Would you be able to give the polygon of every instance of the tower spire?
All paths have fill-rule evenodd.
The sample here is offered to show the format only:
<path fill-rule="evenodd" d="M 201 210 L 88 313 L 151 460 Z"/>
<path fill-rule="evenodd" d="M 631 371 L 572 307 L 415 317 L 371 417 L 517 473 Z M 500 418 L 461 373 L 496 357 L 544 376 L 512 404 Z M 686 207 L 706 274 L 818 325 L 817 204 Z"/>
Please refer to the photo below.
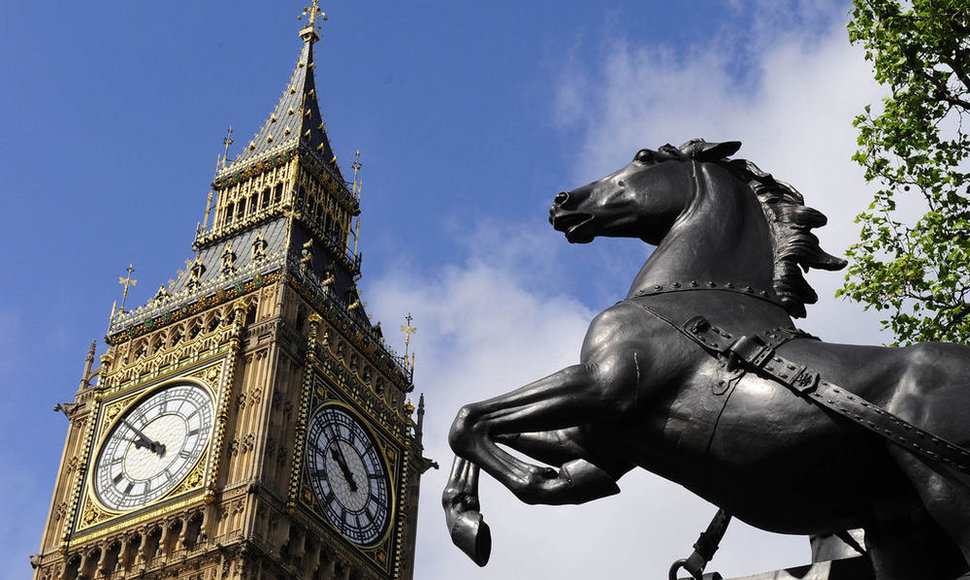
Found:
<path fill-rule="evenodd" d="M 262 127 L 230 164 L 225 165 L 217 172 L 217 180 L 284 151 L 302 148 L 317 156 L 338 183 L 344 181 L 339 169 L 331 160 L 335 157 L 320 111 L 314 77 L 315 66 L 313 52 L 314 44 L 320 39 L 319 30 L 321 21 L 327 20 L 327 16 L 318 5 L 318 0 L 312 0 L 311 5 L 305 7 L 299 18 L 308 24 L 298 32 L 305 43 L 296 66 L 279 102 Z"/>

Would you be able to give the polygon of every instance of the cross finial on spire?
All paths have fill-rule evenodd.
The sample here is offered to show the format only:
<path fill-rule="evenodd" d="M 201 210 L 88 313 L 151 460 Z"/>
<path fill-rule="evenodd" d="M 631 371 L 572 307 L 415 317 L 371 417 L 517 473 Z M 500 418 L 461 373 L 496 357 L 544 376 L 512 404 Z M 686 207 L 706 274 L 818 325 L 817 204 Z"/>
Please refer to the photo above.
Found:
<path fill-rule="evenodd" d="M 312 42 L 319 40 L 319 36 L 316 31 L 320 28 L 317 22 L 318 16 L 320 20 L 327 21 L 329 17 L 318 7 L 318 0 L 312 0 L 312 4 L 305 7 L 303 13 L 297 18 L 300 20 L 307 19 L 307 27 L 300 31 L 301 36 L 305 41 Z"/>
<path fill-rule="evenodd" d="M 222 160 L 222 168 L 225 168 L 227 161 L 228 154 L 229 148 L 234 142 L 231 136 L 233 132 L 231 125 L 228 128 L 226 137 L 224 137 L 223 141 L 225 148 L 224 154 Z"/>
<path fill-rule="evenodd" d="M 400 330 L 405 333 L 405 360 L 408 355 L 409 344 L 411 335 L 415 333 L 417 329 L 411 325 L 413 318 L 409 312 L 405 319 L 407 324 L 401 326 Z"/>
<path fill-rule="evenodd" d="M 130 286 L 134 286 L 137 284 L 137 280 L 133 279 L 131 275 L 134 271 L 133 264 L 129 264 L 126 277 L 119 277 L 119 283 L 124 286 L 121 308 L 119 314 L 124 312 L 127 295 Z"/>
<path fill-rule="evenodd" d="M 361 154 L 359 149 L 355 151 L 355 159 L 352 165 L 352 168 L 354 172 L 353 191 L 359 203 L 360 196 L 358 176 L 359 172 L 363 165 L 360 160 Z"/>

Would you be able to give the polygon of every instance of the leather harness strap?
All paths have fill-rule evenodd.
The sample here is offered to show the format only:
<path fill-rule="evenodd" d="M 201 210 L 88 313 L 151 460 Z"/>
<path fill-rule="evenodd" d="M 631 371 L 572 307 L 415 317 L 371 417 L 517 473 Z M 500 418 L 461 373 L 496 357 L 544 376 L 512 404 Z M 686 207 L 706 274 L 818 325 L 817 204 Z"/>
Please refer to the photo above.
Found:
<path fill-rule="evenodd" d="M 913 453 L 953 468 L 970 476 L 970 451 L 934 435 L 898 417 L 879 406 L 822 378 L 819 372 L 806 365 L 799 364 L 778 354 L 775 349 L 757 337 L 737 336 L 714 326 L 702 316 L 694 316 L 677 329 L 711 353 L 736 357 L 798 394 Z"/>
<path fill-rule="evenodd" d="M 766 333 L 765 338 L 735 335 L 713 325 L 704 316 L 694 316 L 679 325 L 639 300 L 627 300 L 673 327 L 712 354 L 740 360 L 786 387 L 798 395 L 808 399 L 865 429 L 882 437 L 919 456 L 941 463 L 966 475 L 970 475 L 970 451 L 934 435 L 898 417 L 879 406 L 822 378 L 819 372 L 808 366 L 790 360 L 775 352 L 778 346 L 801 332 L 794 329 L 780 329 Z M 777 342 L 772 335 L 778 335 L 782 340 Z"/>

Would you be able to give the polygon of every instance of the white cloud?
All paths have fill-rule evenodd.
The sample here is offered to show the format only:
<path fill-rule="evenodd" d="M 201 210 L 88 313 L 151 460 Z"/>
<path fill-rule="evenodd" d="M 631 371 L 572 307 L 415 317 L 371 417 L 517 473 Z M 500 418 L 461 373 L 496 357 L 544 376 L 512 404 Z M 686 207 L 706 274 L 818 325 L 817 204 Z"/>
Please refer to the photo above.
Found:
<path fill-rule="evenodd" d="M 481 571 L 449 543 L 438 499 L 452 457 L 445 441 L 451 418 L 461 404 L 502 393 L 577 361 L 582 334 L 594 312 L 575 300 L 534 287 L 534 263 L 522 242 L 499 235 L 492 240 L 490 257 L 474 256 L 465 264 L 448 266 L 436 277 L 396 272 L 374 282 L 369 291 L 383 320 L 394 320 L 411 310 L 419 330 L 412 343 L 418 354 L 417 385 L 429 396 L 425 439 L 428 454 L 443 467 L 424 476 L 420 519 L 417 577 L 427 580 L 462 578 L 592 578 L 665 577 L 670 561 L 685 555 L 716 509 L 679 487 L 645 472 L 632 473 L 621 480 L 622 494 L 576 507 L 525 507 L 487 477 L 483 478 L 482 506 L 494 536 L 493 561 Z M 830 225 L 819 232 L 824 248 L 840 254 L 858 234 L 852 220 L 869 198 L 861 173 L 849 159 L 854 147 L 853 115 L 880 96 L 859 51 L 848 47 L 842 23 L 833 23 L 821 34 L 808 35 L 792 28 L 769 43 L 757 35 L 748 45 L 755 73 L 741 84 L 733 76 L 723 40 L 684 55 L 620 40 L 609 45 L 601 65 L 589 71 L 570 59 L 554 111 L 559 123 L 586 136 L 577 154 L 575 182 L 584 182 L 617 168 L 639 147 L 703 136 L 709 140 L 741 139 L 745 144 L 741 154 L 803 191 L 809 204 L 829 215 Z M 767 534 L 734 522 L 711 568 L 731 576 L 804 563 L 810 558 L 806 539 Z M 832 297 L 843 276 L 838 273 L 811 276 L 822 298 L 802 326 L 832 341 L 884 342 L 874 317 Z M 550 261 L 542 262 L 541 277 L 569 276 Z M 760 34 L 778 33 L 769 25 Z"/>
<path fill-rule="evenodd" d="M 585 94 L 577 95 L 575 87 L 564 87 L 557 112 L 564 126 L 583 125 L 586 136 L 576 171 L 578 182 L 606 174 L 626 162 L 637 149 L 701 136 L 710 141 L 741 140 L 744 144 L 739 154 L 802 191 L 808 204 L 828 215 L 829 225 L 817 231 L 824 248 L 838 256 L 859 236 L 853 219 L 869 204 L 871 190 L 864 181 L 862 170 L 849 159 L 855 148 L 855 130 L 850 123 L 867 103 L 878 101 L 883 92 L 874 81 L 860 49 L 849 47 L 843 25 L 835 22 L 820 36 L 788 29 L 769 44 L 757 38 L 751 42 L 762 50 L 744 52 L 759 56 L 749 65 L 756 70 L 753 83 L 740 83 L 729 74 L 728 48 L 720 44 L 687 57 L 650 46 L 633 46 L 626 42 L 615 42 L 607 48 L 608 55 L 595 82 L 584 82 Z M 844 274 L 817 272 L 809 276 L 821 298 L 802 325 L 830 340 L 868 343 L 889 341 L 889 337 L 880 334 L 876 316 L 855 305 L 833 299 Z M 575 117 L 579 101 L 584 103 L 582 118 Z M 849 328 L 840 321 L 855 320 Z"/>

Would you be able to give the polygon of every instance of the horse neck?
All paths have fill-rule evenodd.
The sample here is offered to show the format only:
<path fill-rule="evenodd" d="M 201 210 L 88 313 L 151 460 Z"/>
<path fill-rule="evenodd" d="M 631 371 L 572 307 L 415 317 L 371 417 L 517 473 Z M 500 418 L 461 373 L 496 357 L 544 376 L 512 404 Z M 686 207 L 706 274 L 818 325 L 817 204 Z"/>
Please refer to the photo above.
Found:
<path fill-rule="evenodd" d="M 699 285 L 732 283 L 737 287 L 750 286 L 758 290 L 771 290 L 773 283 L 773 253 L 769 227 L 760 203 L 748 187 L 733 177 L 724 169 L 709 163 L 693 163 L 694 198 L 677 220 L 635 278 L 629 297 L 658 286 L 668 287 L 673 283 L 688 285 L 695 281 Z"/>

